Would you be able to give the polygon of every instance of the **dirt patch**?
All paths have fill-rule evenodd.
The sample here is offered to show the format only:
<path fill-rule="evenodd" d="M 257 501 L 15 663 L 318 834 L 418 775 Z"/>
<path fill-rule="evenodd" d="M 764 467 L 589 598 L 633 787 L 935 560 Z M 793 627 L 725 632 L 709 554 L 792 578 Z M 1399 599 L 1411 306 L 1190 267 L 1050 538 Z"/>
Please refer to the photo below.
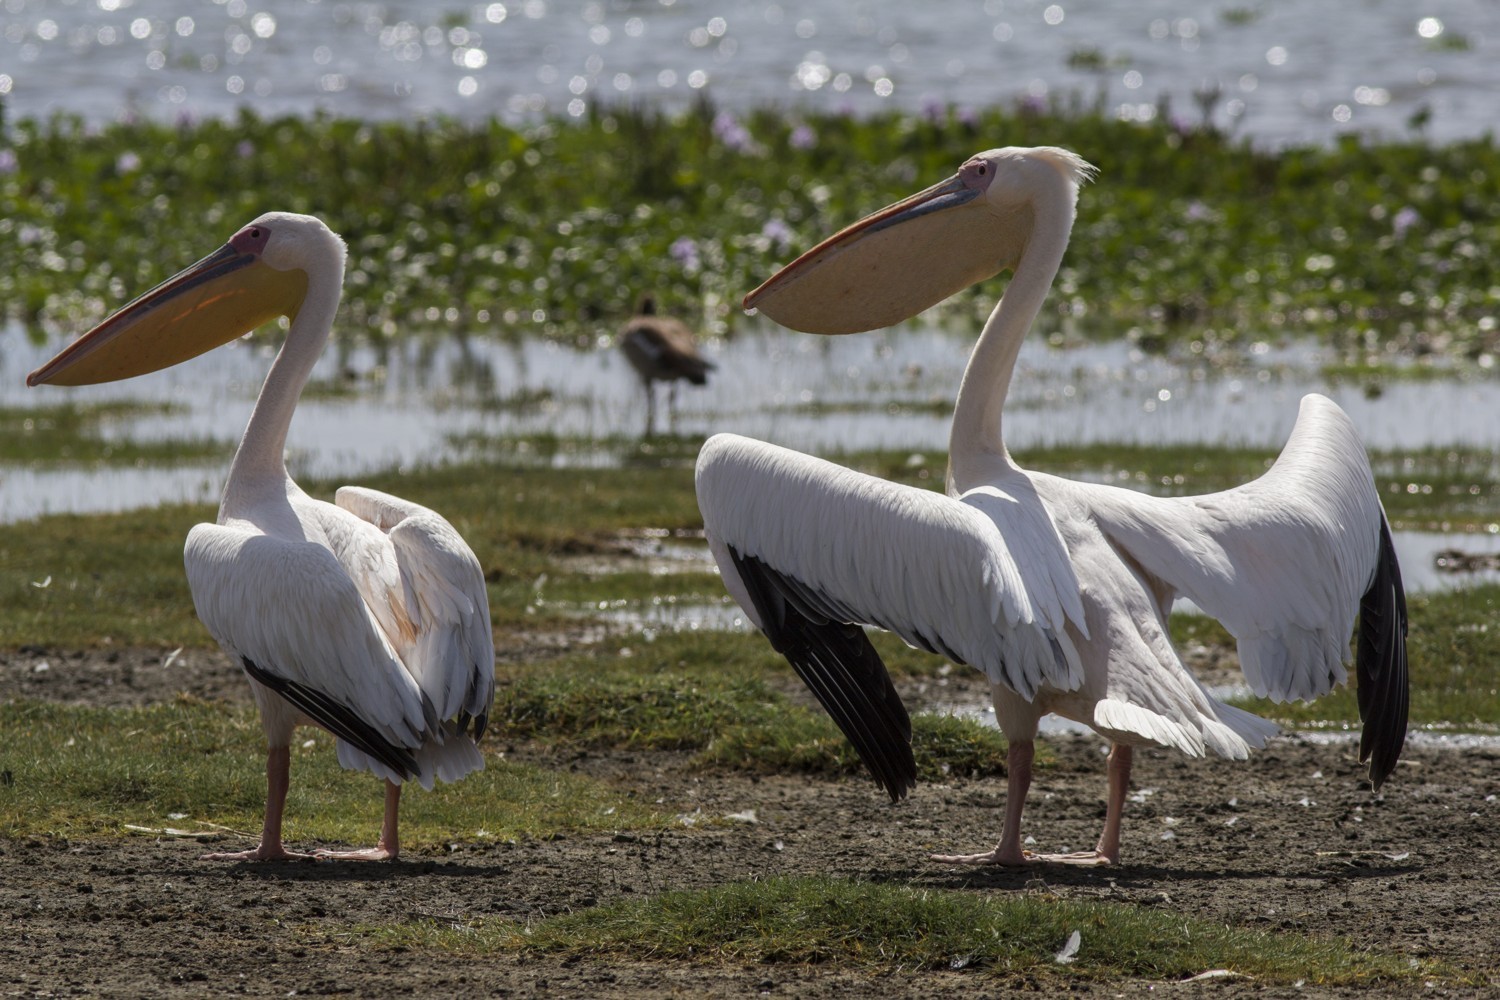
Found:
<path fill-rule="evenodd" d="M 1413 746 L 1382 795 L 1373 796 L 1359 779 L 1352 748 L 1293 737 L 1241 763 L 1138 751 L 1121 867 L 1023 872 L 954 869 L 924 860 L 930 851 L 987 847 L 997 836 L 1004 787 L 993 779 L 922 785 L 907 802 L 892 806 L 868 780 L 705 773 L 678 754 L 512 755 L 554 768 L 580 770 L 689 812 L 717 818 L 754 809 L 756 822 L 494 845 L 470 844 L 388 865 L 330 864 L 223 865 L 200 862 L 201 843 L 141 837 L 99 842 L 0 841 L 1 909 L 8 933 L 0 937 L 0 977 L 15 995 L 165 996 L 330 994 L 375 997 L 454 994 L 582 997 L 704 995 L 895 997 L 963 990 L 964 995 L 1007 995 L 1035 985 L 985 972 L 899 972 L 765 965 L 752 967 L 501 957 L 482 960 L 371 949 L 352 932 L 361 925 L 399 920 L 461 922 L 478 917 L 535 918 L 635 895 L 759 876 L 818 873 L 984 893 L 1040 891 L 1165 909 L 1237 926 L 1347 936 L 1375 948 L 1443 962 L 1487 991 L 1500 986 L 1500 754 L 1484 746 L 1461 751 Z M 201 651 L 68 654 L 30 649 L 0 656 L 0 694 L 109 705 L 141 704 L 177 693 L 243 700 L 245 682 L 220 654 Z M 1097 738 L 1047 740 L 1056 757 L 1034 785 L 1025 827 L 1042 851 L 1084 847 L 1096 839 L 1103 815 L 1104 763 Z M 1152 984 L 1159 995 L 1266 996 L 1255 983 L 1223 981 L 1212 984 Z M 1076 991 L 1099 996 L 1144 989 L 1144 984 L 1079 982 Z M 1286 988 L 1280 995 L 1329 995 L 1327 991 Z M 1373 991 L 1373 995 L 1410 996 L 1406 986 Z M 1467 988 L 1427 992 L 1473 996 Z"/>

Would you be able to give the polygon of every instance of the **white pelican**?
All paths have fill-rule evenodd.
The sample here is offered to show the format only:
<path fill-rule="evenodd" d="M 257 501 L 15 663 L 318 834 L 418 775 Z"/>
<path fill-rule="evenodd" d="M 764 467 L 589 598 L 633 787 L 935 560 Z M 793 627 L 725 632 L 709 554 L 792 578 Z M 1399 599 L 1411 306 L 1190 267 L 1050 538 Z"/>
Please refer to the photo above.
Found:
<path fill-rule="evenodd" d="M 646 394 L 648 407 L 645 433 L 649 436 L 654 432 L 655 406 L 654 382 L 663 381 L 669 384 L 668 414 L 669 420 L 675 417 L 675 402 L 678 382 L 684 380 L 698 386 L 706 385 L 708 372 L 716 366 L 699 353 L 693 334 L 686 325 L 674 317 L 658 315 L 653 295 L 645 294 L 641 300 L 636 313 L 622 329 L 619 342 L 622 351 L 641 379 Z"/>
<path fill-rule="evenodd" d="M 813 690 L 894 800 L 915 784 L 908 716 L 882 662 L 858 625 L 876 625 L 989 676 L 998 723 L 1008 740 L 1008 795 L 1002 835 L 994 851 L 933 857 L 948 863 L 1020 865 L 1037 861 L 1116 864 L 1133 745 L 1157 745 L 1242 759 L 1277 730 L 1273 724 L 1213 699 L 1182 663 L 1169 638 L 1167 619 L 1176 596 L 1185 595 L 1233 632 L 1251 689 L 1276 701 L 1317 697 L 1345 680 L 1350 630 L 1359 612 L 1358 695 L 1364 726 L 1360 754 L 1376 787 L 1391 773 L 1404 742 L 1407 710 L 1406 619 L 1399 569 L 1365 453 L 1348 416 L 1322 395 L 1306 396 L 1290 439 L 1272 469 L 1252 483 L 1215 495 L 1167 499 L 1025 471 L 1012 462 L 1001 435 L 1001 409 L 1022 341 L 1043 303 L 1067 246 L 1079 187 L 1094 169 L 1066 150 L 1005 148 L 974 155 L 953 177 L 854 224 L 804 254 L 749 295 L 744 303 L 797 330 L 835 335 L 891 325 L 1007 267 L 1014 273 L 974 348 L 958 394 L 951 433 L 947 496 L 888 482 L 769 444 L 721 433 L 706 442 L 697 465 L 697 490 L 710 544 L 728 590 Z M 1045 857 L 1022 850 L 1020 826 L 1038 720 L 1050 712 L 1086 724 L 1112 742 L 1105 826 L 1095 851 Z"/>
<path fill-rule="evenodd" d="M 397 857 L 400 786 L 411 779 L 430 789 L 436 777 L 450 782 L 484 766 L 476 742 L 483 734 L 493 694 L 494 652 L 485 584 L 477 558 L 448 521 L 424 507 L 372 490 L 344 486 L 332 504 L 308 497 L 289 476 L 282 459 L 287 433 L 299 395 L 329 336 L 340 297 L 346 252 L 343 241 L 315 217 L 269 212 L 239 231 L 226 245 L 124 307 L 28 377 L 28 384 L 86 384 L 130 377 L 182 362 L 283 315 L 292 320 L 230 468 L 216 524 L 197 524 L 188 535 L 184 562 L 197 613 L 211 634 L 248 675 L 268 742 L 266 807 L 261 842 L 253 851 L 204 855 L 207 860 L 258 860 L 299 858 L 282 843 L 282 818 L 289 777 L 289 742 L 295 724 L 314 723 L 336 736 L 339 762 L 346 768 L 368 770 L 386 780 L 385 810 L 378 846 L 359 852 L 318 851 L 322 857 L 376 860 Z"/>

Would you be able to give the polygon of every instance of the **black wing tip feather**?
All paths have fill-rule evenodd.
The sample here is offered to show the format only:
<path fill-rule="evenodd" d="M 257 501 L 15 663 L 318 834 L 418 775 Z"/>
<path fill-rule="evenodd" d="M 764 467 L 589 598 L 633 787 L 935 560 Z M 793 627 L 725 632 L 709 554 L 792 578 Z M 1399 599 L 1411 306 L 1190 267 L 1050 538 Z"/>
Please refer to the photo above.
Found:
<path fill-rule="evenodd" d="M 731 546 L 729 551 L 773 648 L 785 657 L 851 743 L 874 778 L 896 803 L 915 787 L 917 774 L 911 746 L 911 719 L 880 657 L 859 625 L 828 619 L 828 603 L 803 583 L 785 575 L 756 557 L 744 555 Z"/>
<path fill-rule="evenodd" d="M 1388 525 L 1382 516 L 1378 557 L 1374 577 L 1360 603 L 1360 621 L 1356 655 L 1357 699 L 1363 726 L 1360 745 L 1360 762 L 1369 761 L 1369 777 L 1377 791 L 1395 768 L 1406 739 L 1409 703 L 1409 684 L 1406 642 L 1408 627 L 1407 608 L 1400 570 Z"/>
<path fill-rule="evenodd" d="M 901 800 L 915 786 L 916 770 L 911 747 L 910 717 L 889 679 L 882 661 L 858 625 L 830 625 L 820 626 L 814 636 L 798 635 L 789 647 L 780 650 L 847 737 L 876 780 L 896 802 Z M 876 669 L 885 679 L 886 691 L 872 694 L 860 681 L 860 674 Z"/>
<path fill-rule="evenodd" d="M 350 709 L 316 690 L 266 670 L 247 658 L 242 657 L 243 666 L 249 676 L 282 697 L 335 736 L 383 764 L 404 779 L 413 778 L 420 770 L 414 755 L 409 749 L 392 744 Z"/>
<path fill-rule="evenodd" d="M 478 715 L 472 715 L 466 711 L 461 711 L 456 720 L 456 731 L 461 734 L 469 730 L 473 742 L 478 743 L 482 740 L 488 724 L 488 713 L 482 713 Z"/>

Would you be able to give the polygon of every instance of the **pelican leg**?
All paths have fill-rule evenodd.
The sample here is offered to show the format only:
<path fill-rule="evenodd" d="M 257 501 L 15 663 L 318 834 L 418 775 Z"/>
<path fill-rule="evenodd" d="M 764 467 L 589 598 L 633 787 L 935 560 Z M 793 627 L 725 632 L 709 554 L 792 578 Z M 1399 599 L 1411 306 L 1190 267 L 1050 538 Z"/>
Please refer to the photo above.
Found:
<path fill-rule="evenodd" d="M 1123 810 L 1128 789 L 1133 753 L 1132 747 L 1124 744 L 1115 744 L 1110 753 L 1108 766 L 1109 780 L 1105 827 L 1095 852 L 1108 863 L 1115 864 L 1119 862 Z"/>
<path fill-rule="evenodd" d="M 1132 759 L 1132 747 L 1113 744 L 1108 765 L 1109 782 L 1105 828 L 1094 851 L 1059 854 L 1037 854 L 1023 849 L 1020 840 L 1020 821 L 1026 793 L 1029 787 L 1034 746 L 1033 741 L 1013 741 L 1008 752 L 1008 788 L 1006 812 L 1001 841 L 993 851 L 968 855 L 931 855 L 932 860 L 948 864 L 991 865 L 1019 867 L 1037 864 L 1055 864 L 1081 866 L 1099 866 L 1117 864 L 1119 859 L 1123 808 L 1128 785 Z"/>
<path fill-rule="evenodd" d="M 1034 751 L 1034 740 L 1012 740 L 1008 748 L 1007 761 L 1008 780 L 1006 808 L 1001 840 L 993 851 L 966 855 L 932 855 L 931 860 L 947 864 L 1024 866 L 1037 862 L 1037 856 L 1022 849 L 1020 835 L 1021 819 L 1026 795 L 1029 789 Z"/>
<path fill-rule="evenodd" d="M 1117 864 L 1119 860 L 1123 809 L 1128 788 L 1133 752 L 1130 746 L 1116 743 L 1112 745 L 1108 760 L 1108 790 L 1105 825 L 1096 847 L 1093 851 L 1053 855 L 1035 855 L 1036 860 L 1046 863 L 1082 866 L 1100 866 Z"/>
<path fill-rule="evenodd" d="M 309 854 L 287 851 L 282 842 L 282 823 L 286 797 L 289 786 L 290 754 L 289 745 L 268 747 L 266 771 L 267 775 L 267 795 L 261 842 L 256 849 L 240 852 L 215 852 L 202 855 L 200 860 L 231 861 L 293 860 L 310 858 Z"/>
<path fill-rule="evenodd" d="M 380 836 L 376 847 L 351 851 L 318 850 L 315 854 L 318 859 L 372 861 L 395 860 L 399 852 L 398 823 L 402 785 L 386 780 L 384 814 Z"/>

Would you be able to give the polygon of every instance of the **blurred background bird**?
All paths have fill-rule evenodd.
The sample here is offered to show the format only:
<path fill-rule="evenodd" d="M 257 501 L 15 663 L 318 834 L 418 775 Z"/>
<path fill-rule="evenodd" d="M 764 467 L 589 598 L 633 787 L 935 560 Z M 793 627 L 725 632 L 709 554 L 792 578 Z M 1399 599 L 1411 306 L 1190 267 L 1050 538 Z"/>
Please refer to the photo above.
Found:
<path fill-rule="evenodd" d="M 655 433 L 655 394 L 653 383 L 661 380 L 669 384 L 668 407 L 669 426 L 675 422 L 675 403 L 678 382 L 685 380 L 694 385 L 706 385 L 708 372 L 716 366 L 699 353 L 694 335 L 686 325 L 676 318 L 657 314 L 654 296 L 648 293 L 642 296 L 636 314 L 624 325 L 619 338 L 620 348 L 641 379 L 647 399 L 646 437 Z"/>

